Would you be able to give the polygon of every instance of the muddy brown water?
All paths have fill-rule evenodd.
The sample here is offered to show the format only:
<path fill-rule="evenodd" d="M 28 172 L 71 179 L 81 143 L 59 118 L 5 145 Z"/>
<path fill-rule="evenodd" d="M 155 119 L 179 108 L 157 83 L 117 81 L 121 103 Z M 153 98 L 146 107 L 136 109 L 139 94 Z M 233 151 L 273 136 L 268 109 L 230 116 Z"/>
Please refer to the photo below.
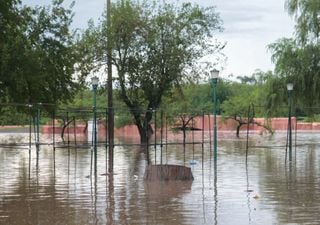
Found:
<path fill-rule="evenodd" d="M 319 208 L 320 204 L 320 133 L 298 133 L 297 142 L 298 146 L 293 153 L 293 163 L 285 163 L 285 150 L 286 134 L 282 133 L 271 136 L 251 136 L 247 165 L 245 158 L 246 138 L 219 137 L 217 164 L 214 161 L 208 144 L 204 145 L 204 158 L 201 145 L 187 147 L 185 157 L 181 146 L 169 146 L 167 149 L 163 148 L 162 163 L 176 164 L 190 166 L 194 177 L 194 181 L 182 182 L 144 182 L 143 177 L 146 164 L 144 155 L 137 146 L 116 147 L 115 152 L 115 174 L 106 175 L 105 149 L 99 147 L 97 172 L 91 169 L 91 149 L 57 149 L 53 155 L 52 146 L 41 146 L 38 161 L 33 148 L 30 158 L 28 149 L 19 149 L 18 147 L 0 148 L 0 224 L 13 225 L 42 224 L 51 225 L 66 224 L 70 225 L 89 224 L 162 224 L 170 225 L 186 224 L 219 224 L 223 225 L 244 224 L 320 224 Z M 27 139 L 27 134 L 0 134 L 1 143 Z M 156 156 L 159 163 L 161 149 L 158 145 Z M 155 160 L 154 148 L 151 148 L 151 161 Z"/>

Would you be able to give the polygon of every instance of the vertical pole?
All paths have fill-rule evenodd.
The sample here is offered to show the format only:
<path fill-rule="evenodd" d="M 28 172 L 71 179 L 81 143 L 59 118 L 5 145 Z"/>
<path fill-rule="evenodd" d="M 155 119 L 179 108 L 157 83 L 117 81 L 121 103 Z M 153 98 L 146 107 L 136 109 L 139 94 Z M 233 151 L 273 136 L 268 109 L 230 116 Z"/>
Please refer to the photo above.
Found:
<path fill-rule="evenodd" d="M 211 117 L 209 113 L 208 117 L 209 125 L 208 129 L 209 131 L 209 141 L 210 155 L 212 152 L 212 139 L 211 124 Z"/>
<path fill-rule="evenodd" d="M 292 160 L 292 128 L 291 115 L 292 101 L 291 90 L 289 90 L 288 93 L 289 109 L 288 121 L 289 137 L 289 162 L 293 161 Z"/>
<path fill-rule="evenodd" d="M 33 106 L 29 105 L 29 111 L 30 115 L 29 120 L 29 180 L 31 177 L 31 148 L 32 146 L 31 147 L 32 135 L 32 116 L 33 118 L 31 108 Z"/>
<path fill-rule="evenodd" d="M 93 88 L 93 138 L 94 154 L 94 167 L 96 172 L 97 160 L 97 133 L 96 128 L 97 130 L 96 124 L 97 120 L 96 122 L 96 94 L 97 88 L 95 85 Z"/>
<path fill-rule="evenodd" d="M 154 125 L 154 135 L 155 133 L 154 137 L 155 141 L 154 139 L 154 143 L 155 159 L 155 165 L 157 165 L 157 157 L 156 152 L 157 142 L 157 138 L 156 134 L 157 130 L 157 112 L 158 111 L 154 110 L 155 114 Z"/>
<path fill-rule="evenodd" d="M 213 78 L 215 79 L 212 79 L 213 85 L 213 90 L 214 106 L 214 141 L 213 139 L 214 145 L 214 159 L 217 159 L 217 126 L 216 122 L 217 106 L 217 99 L 216 92 L 217 82 L 217 78 Z"/>
<path fill-rule="evenodd" d="M 55 110 L 53 110 L 52 119 L 52 125 L 53 139 L 53 151 L 55 151 Z"/>
<path fill-rule="evenodd" d="M 106 107 L 105 116 L 106 119 L 105 124 L 106 125 L 105 132 L 105 150 L 106 150 L 105 155 L 106 173 L 108 170 L 108 146 L 109 146 L 108 141 L 108 118 L 109 120 L 108 115 L 108 110 Z"/>
<path fill-rule="evenodd" d="M 77 150 L 77 144 L 76 131 L 77 133 L 76 126 L 76 119 L 74 115 L 73 117 L 73 123 L 74 137 L 74 143 L 75 147 L 74 145 L 75 150 Z"/>
<path fill-rule="evenodd" d="M 204 146 L 204 135 L 205 123 L 204 125 L 205 114 L 203 110 L 202 115 L 202 149 Z"/>
<path fill-rule="evenodd" d="M 67 116 L 66 114 L 67 122 L 67 128 L 66 126 L 67 132 L 67 137 L 68 143 L 67 141 L 68 145 L 68 157 L 70 154 L 70 128 L 69 124 L 70 126 L 69 122 L 69 118 L 70 120 L 69 115 L 69 111 L 67 111 Z"/>
<path fill-rule="evenodd" d="M 30 158 L 31 150 L 31 145 L 32 139 L 31 141 L 32 137 L 32 114 L 31 107 L 33 106 L 29 105 L 29 111 L 30 115 L 29 120 L 29 156 Z"/>
<path fill-rule="evenodd" d="M 149 149 L 149 127 L 147 119 L 147 116 L 145 116 L 145 122 L 144 122 L 146 125 L 147 141 L 147 162 L 149 166 L 151 160 L 151 158 L 150 160 Z"/>
<path fill-rule="evenodd" d="M 162 166 L 162 161 L 163 151 L 162 153 L 163 147 L 163 110 L 161 110 L 161 133 L 160 137 L 161 135 L 160 140 L 160 145 L 161 149 L 160 158 L 160 163 Z"/>
<path fill-rule="evenodd" d="M 248 156 L 249 144 L 249 137 L 250 121 L 250 117 L 251 105 L 249 105 L 247 115 L 247 130 L 246 145 L 246 163 L 247 161 Z"/>
<path fill-rule="evenodd" d="M 37 156 L 38 156 L 40 144 L 40 115 L 41 113 L 40 108 L 40 104 L 42 103 L 39 103 L 37 110 L 37 122 L 36 126 L 37 130 L 37 138 L 36 136 L 37 144 L 36 142 L 37 150 Z"/>
<path fill-rule="evenodd" d="M 107 80 L 108 100 L 108 128 L 109 148 L 109 172 L 112 173 L 113 171 L 114 153 L 113 155 L 114 147 L 114 117 L 113 102 L 112 71 L 112 44 L 109 37 L 108 39 L 107 37 L 107 75 L 108 79 Z M 107 0 L 107 27 L 108 31 L 110 30 L 111 26 L 111 0 Z"/>
<path fill-rule="evenodd" d="M 202 168 L 204 165 L 204 132 L 205 126 L 204 122 L 205 118 L 205 114 L 203 110 L 202 119 Z"/>
<path fill-rule="evenodd" d="M 166 145 L 165 149 L 166 153 L 166 165 L 167 163 L 167 156 L 168 142 L 168 123 L 167 125 L 168 121 L 168 117 L 166 116 L 165 126 L 165 130 L 166 134 L 165 133 L 166 139 L 166 143 L 165 141 Z"/>

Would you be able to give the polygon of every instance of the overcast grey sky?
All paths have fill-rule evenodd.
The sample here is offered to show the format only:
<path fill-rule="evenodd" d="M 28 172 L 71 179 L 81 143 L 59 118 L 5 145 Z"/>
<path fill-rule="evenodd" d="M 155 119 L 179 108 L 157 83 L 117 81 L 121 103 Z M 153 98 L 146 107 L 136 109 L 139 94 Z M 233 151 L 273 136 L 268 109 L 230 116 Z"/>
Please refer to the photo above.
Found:
<path fill-rule="evenodd" d="M 241 75 L 251 75 L 255 69 L 268 70 L 273 69 L 273 65 L 271 62 L 271 54 L 267 50 L 267 45 L 283 37 L 292 37 L 294 24 L 292 19 L 287 14 L 284 8 L 284 4 L 285 0 L 188 0 L 204 6 L 208 6 L 215 5 L 217 12 L 219 12 L 223 22 L 224 31 L 218 35 L 219 41 L 228 42 L 224 52 L 228 59 L 223 71 L 221 75 L 226 76 L 232 73 L 236 76 Z M 106 3 L 106 0 L 75 0 L 74 12 L 75 13 L 73 26 L 77 28 L 84 28 L 90 18 L 97 21 L 101 14 Z M 22 0 L 23 4 L 32 5 L 38 5 L 49 4 L 51 0 Z M 65 5 L 69 5 L 73 0 L 65 0 Z M 163 0 L 169 2 L 175 2 L 175 0 Z"/>

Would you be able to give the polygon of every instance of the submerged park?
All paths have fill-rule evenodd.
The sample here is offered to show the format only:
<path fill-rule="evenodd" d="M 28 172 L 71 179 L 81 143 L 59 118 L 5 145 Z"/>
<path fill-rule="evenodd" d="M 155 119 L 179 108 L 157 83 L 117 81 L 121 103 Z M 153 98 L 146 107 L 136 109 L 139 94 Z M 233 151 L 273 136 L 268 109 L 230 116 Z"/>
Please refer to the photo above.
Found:
<path fill-rule="evenodd" d="M 68 1 L 56 0 L 45 6 L 29 6 L 18 0 L 4 0 L 0 6 L 0 224 L 182 224 L 319 224 L 319 160 L 320 110 L 319 73 L 320 69 L 318 16 L 320 7 L 311 0 L 301 2 L 285 0 L 285 9 L 296 23 L 294 37 L 280 39 L 268 45 L 275 67 L 274 71 L 255 70 L 254 74 L 221 76 L 227 43 L 216 40 L 217 32 L 223 32 L 223 23 L 218 7 L 185 2 L 166 3 L 165 1 L 107 0 L 105 9 L 98 22 L 89 20 L 86 29 L 72 29 L 73 11 L 79 2 L 66 6 Z"/>

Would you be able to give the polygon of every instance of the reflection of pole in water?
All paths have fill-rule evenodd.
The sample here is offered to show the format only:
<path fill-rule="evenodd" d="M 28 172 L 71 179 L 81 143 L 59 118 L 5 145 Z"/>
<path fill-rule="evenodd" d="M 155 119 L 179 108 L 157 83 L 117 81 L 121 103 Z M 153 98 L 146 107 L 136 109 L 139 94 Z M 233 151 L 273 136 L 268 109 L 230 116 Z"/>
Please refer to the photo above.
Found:
<path fill-rule="evenodd" d="M 245 165 L 246 169 L 246 176 L 247 188 L 246 192 L 247 190 L 247 201 L 248 211 L 249 225 L 251 222 L 251 207 L 250 196 L 251 190 L 248 188 L 250 187 L 249 182 L 248 165 L 247 158 L 246 161 Z"/>
<path fill-rule="evenodd" d="M 214 221 L 215 223 L 213 224 L 217 225 L 218 223 L 217 217 L 218 209 L 218 197 L 217 180 L 217 160 L 215 157 L 214 162 L 214 200 L 215 204 L 214 209 Z"/>
<path fill-rule="evenodd" d="M 94 186 L 94 219 L 97 224 L 97 182 L 98 184 L 97 179 L 97 173 L 95 170 L 95 176 L 94 174 L 95 179 Z"/>
<path fill-rule="evenodd" d="M 91 148 L 90 152 L 91 150 L 90 159 L 90 180 L 92 177 L 93 163 L 93 148 Z"/>
<path fill-rule="evenodd" d="M 68 154 L 67 165 L 68 169 L 67 167 L 67 181 L 69 187 L 69 183 L 70 169 L 70 152 L 68 149 Z"/>
<path fill-rule="evenodd" d="M 107 190 L 106 189 L 107 193 L 106 204 L 107 205 L 106 210 L 107 208 L 107 224 L 113 224 L 114 220 L 115 208 L 114 191 L 114 182 L 113 177 L 114 176 L 110 175 L 107 180 L 108 182 L 107 186 L 106 184 Z"/>
<path fill-rule="evenodd" d="M 75 181 L 76 181 L 77 169 L 77 150 L 75 150 L 75 166 L 74 164 L 75 168 L 75 173 L 74 171 L 75 176 L 73 177 L 75 177 Z"/>
<path fill-rule="evenodd" d="M 93 210 L 92 214 L 94 215 L 94 220 L 96 225 L 97 223 L 97 174 L 95 171 L 94 176 L 94 182 L 92 182 L 92 177 L 90 177 L 90 182 L 91 186 L 90 190 L 91 196 L 91 209 Z"/>
<path fill-rule="evenodd" d="M 202 195 L 203 211 L 203 223 L 206 224 L 207 224 L 206 221 L 205 204 L 205 191 L 204 176 L 204 168 L 202 165 Z M 203 163 L 202 164 L 203 166 Z"/>
<path fill-rule="evenodd" d="M 29 149 L 29 166 L 28 170 L 29 176 L 29 181 L 31 178 L 31 152 Z"/>
<path fill-rule="evenodd" d="M 39 185 L 39 156 L 37 153 L 36 160 L 36 177 L 37 189 Z"/>

